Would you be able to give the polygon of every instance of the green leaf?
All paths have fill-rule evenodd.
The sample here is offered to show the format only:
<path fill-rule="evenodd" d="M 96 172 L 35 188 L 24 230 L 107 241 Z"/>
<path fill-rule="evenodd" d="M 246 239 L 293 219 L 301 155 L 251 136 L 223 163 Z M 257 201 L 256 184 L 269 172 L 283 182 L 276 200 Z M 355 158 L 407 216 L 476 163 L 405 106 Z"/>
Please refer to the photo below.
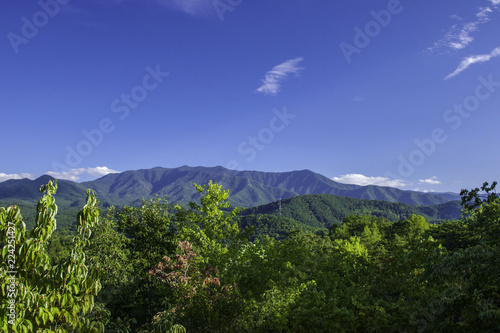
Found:
<path fill-rule="evenodd" d="M 60 312 L 59 308 L 56 307 L 52 307 L 51 309 L 51 313 L 54 315 L 60 315 L 61 312 Z"/>
<path fill-rule="evenodd" d="M 23 321 L 27 324 L 26 325 L 29 329 L 29 331 L 33 331 L 33 325 L 31 321 L 26 319 Z"/>
<path fill-rule="evenodd" d="M 50 321 L 51 322 L 55 321 L 54 320 L 54 317 L 52 313 L 50 312 L 46 312 L 47 315 Z"/>

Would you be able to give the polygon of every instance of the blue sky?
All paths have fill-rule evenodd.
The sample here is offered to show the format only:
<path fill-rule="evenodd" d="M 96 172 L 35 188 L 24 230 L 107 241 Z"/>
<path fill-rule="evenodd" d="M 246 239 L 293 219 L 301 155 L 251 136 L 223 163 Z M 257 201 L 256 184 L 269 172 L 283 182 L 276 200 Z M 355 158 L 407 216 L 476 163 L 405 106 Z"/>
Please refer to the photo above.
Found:
<path fill-rule="evenodd" d="M 445 192 L 480 186 L 485 181 L 498 180 L 500 105 L 500 0 L 451 1 L 395 0 L 384 1 L 278 0 L 55 0 L 25 1 L 8 0 L 0 2 L 0 70 L 1 150 L 0 181 L 26 177 L 33 179 L 47 173 L 56 177 L 82 182 L 113 172 L 155 167 L 202 166 L 223 166 L 234 169 L 276 172 L 309 169 L 340 182 L 392 186 L 408 190 Z"/>

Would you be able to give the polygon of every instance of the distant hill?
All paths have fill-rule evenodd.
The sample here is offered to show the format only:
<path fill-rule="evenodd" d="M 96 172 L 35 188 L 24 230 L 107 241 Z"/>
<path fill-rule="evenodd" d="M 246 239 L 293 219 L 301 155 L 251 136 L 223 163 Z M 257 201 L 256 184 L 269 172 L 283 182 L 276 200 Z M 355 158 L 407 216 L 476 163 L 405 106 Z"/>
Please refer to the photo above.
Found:
<path fill-rule="evenodd" d="M 440 204 L 459 199 L 458 194 L 441 194 L 406 191 L 388 187 L 350 185 L 338 183 L 326 177 L 308 170 L 284 172 L 234 171 L 221 167 L 192 167 L 184 166 L 177 168 L 163 168 L 159 167 L 111 174 L 92 181 L 80 183 L 64 180 L 58 181 L 57 201 L 61 208 L 82 207 L 85 201 L 86 189 L 92 189 L 96 191 L 99 199 L 104 207 L 110 205 L 121 206 L 128 205 L 137 206 L 141 204 L 142 198 L 150 199 L 156 194 L 167 199 L 171 203 L 187 204 L 188 202 L 197 200 L 199 196 L 192 184 L 207 184 L 211 179 L 230 191 L 230 201 L 233 206 L 242 207 L 252 207 L 267 204 L 278 200 L 311 194 L 328 194 L 361 199 L 382 200 L 390 202 L 400 202 L 412 205 L 431 205 Z M 40 197 L 38 188 L 52 178 L 47 175 L 34 180 L 25 179 L 17 180 L 10 180 L 0 183 L 0 202 L 7 205 L 16 204 L 35 204 Z"/>
<path fill-rule="evenodd" d="M 313 228 L 328 228 L 334 224 L 340 224 L 344 217 L 351 215 L 368 214 L 389 219 L 395 221 L 406 219 L 413 214 L 421 215 L 431 222 L 449 219 L 456 219 L 460 218 L 461 205 L 459 201 L 452 201 L 447 203 L 430 206 L 413 206 L 402 203 L 394 203 L 378 200 L 372 200 L 356 199 L 325 194 L 318 194 L 316 195 L 308 195 L 282 200 L 281 205 L 282 216 L 286 218 L 292 219 Z M 279 202 L 274 202 L 268 204 L 247 209 L 241 215 L 268 215 L 279 216 Z"/>

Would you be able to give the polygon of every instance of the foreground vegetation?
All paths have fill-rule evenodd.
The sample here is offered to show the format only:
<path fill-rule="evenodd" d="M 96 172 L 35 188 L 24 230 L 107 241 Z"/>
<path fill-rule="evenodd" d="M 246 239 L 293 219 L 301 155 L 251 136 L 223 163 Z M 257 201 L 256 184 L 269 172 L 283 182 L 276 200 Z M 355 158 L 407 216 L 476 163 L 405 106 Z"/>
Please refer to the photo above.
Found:
<path fill-rule="evenodd" d="M 499 262 L 500 198 L 494 191 L 496 183 L 462 193 L 462 217 L 458 220 L 434 225 L 418 214 L 396 222 L 372 215 L 348 216 L 325 232 L 312 228 L 300 228 L 294 220 L 276 217 L 251 215 L 238 220 L 238 210 L 227 211 L 229 193 L 215 183 L 195 187 L 201 195 L 200 203 L 191 203 L 186 209 L 176 205 L 174 213 L 166 202 L 158 198 L 143 202 L 142 207 L 109 208 L 106 212 L 99 212 L 96 195 L 89 191 L 86 205 L 77 217 L 78 234 L 71 238 L 55 233 L 57 207 L 53 198 L 58 185 L 51 182 L 42 188 L 45 193 L 38 205 L 35 228 L 28 233 L 18 207 L 0 208 L 0 283 L 2 296 L 0 306 L 1 329 L 6 332 L 213 332 L 493 332 L 500 331 L 500 267 Z"/>

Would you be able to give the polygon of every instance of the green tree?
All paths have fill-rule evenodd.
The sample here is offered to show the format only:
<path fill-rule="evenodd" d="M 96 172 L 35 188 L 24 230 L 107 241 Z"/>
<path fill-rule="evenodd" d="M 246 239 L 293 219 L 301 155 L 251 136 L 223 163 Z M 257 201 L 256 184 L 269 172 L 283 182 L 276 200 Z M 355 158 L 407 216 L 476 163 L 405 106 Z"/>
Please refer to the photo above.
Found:
<path fill-rule="evenodd" d="M 188 209 L 176 205 L 175 224 L 175 238 L 181 246 L 181 254 L 177 255 L 175 260 L 168 257 L 156 266 L 154 270 L 156 276 L 166 285 L 170 287 L 171 294 L 166 294 L 168 302 L 178 313 L 176 321 L 190 330 L 201 331 L 235 331 L 237 327 L 236 320 L 242 312 L 242 304 L 235 282 L 241 281 L 246 269 L 254 259 L 260 255 L 260 247 L 250 243 L 242 233 L 235 219 L 239 212 L 236 208 L 231 211 L 227 210 L 230 204 L 227 200 L 229 196 L 229 192 L 216 183 L 211 182 L 206 186 L 194 185 L 200 195 L 200 203 L 191 202 Z M 168 322 L 173 317 L 167 310 L 157 314 L 156 318 L 162 318 Z"/>
<path fill-rule="evenodd" d="M 123 286 L 120 291 L 119 304 L 112 315 L 123 318 L 127 317 L 139 326 L 150 321 L 154 314 L 158 313 L 163 307 L 164 298 L 168 295 L 168 288 L 154 279 L 149 273 L 150 269 L 159 262 L 164 256 L 169 255 L 175 251 L 174 236 L 171 215 L 168 211 L 168 203 L 156 197 L 154 199 L 144 200 L 141 207 L 124 207 L 117 215 L 117 221 L 119 228 L 128 239 L 126 243 L 129 252 L 130 268 L 133 272 L 131 278 L 122 284 Z"/>
<path fill-rule="evenodd" d="M 463 210 L 460 221 L 443 224 L 430 232 L 437 235 L 439 240 L 443 240 L 450 251 L 444 251 L 440 257 L 425 256 L 426 260 L 421 258 L 417 261 L 425 263 L 422 272 L 414 283 L 424 287 L 420 296 L 415 296 L 416 302 L 420 306 L 415 307 L 410 317 L 419 322 L 421 330 L 429 331 L 474 332 L 491 332 L 500 330 L 500 274 L 498 238 L 500 219 L 500 198 L 494 191 L 496 181 L 490 186 L 485 182 L 482 187 L 471 190 L 461 190 Z M 417 253 L 416 248 L 413 252 Z"/>
<path fill-rule="evenodd" d="M 168 311 L 161 314 L 166 317 L 170 317 L 180 323 L 189 331 L 218 332 L 231 332 L 234 327 L 234 323 L 240 311 L 241 302 L 236 291 L 236 285 L 222 285 L 218 276 L 218 270 L 214 267 L 201 262 L 199 256 L 193 251 L 190 243 L 186 241 L 177 243 L 181 253 L 176 255 L 175 259 L 167 257 L 150 271 L 151 275 L 162 282 L 168 284 L 173 292 L 172 302 L 174 307 Z"/>
<path fill-rule="evenodd" d="M 109 207 L 105 216 L 101 217 L 100 222 L 94 231 L 91 237 L 89 246 L 84 250 L 90 263 L 99 268 L 101 279 L 102 288 L 95 300 L 97 305 L 92 314 L 100 318 L 106 325 L 106 330 L 115 329 L 122 326 L 118 324 L 120 316 L 124 318 L 125 314 L 120 311 L 122 304 L 122 295 L 124 287 L 132 281 L 133 277 L 133 268 L 130 262 L 130 252 L 127 246 L 129 241 L 124 235 L 117 230 L 118 226 L 116 219 L 116 212 L 114 207 Z"/>
<path fill-rule="evenodd" d="M 3 245 L 0 264 L 0 282 L 2 297 L 0 305 L 0 314 L 2 330 L 6 332 L 10 329 L 16 332 L 97 332 L 104 330 L 102 324 L 85 317 L 93 308 L 95 297 L 101 288 L 98 270 L 94 267 L 90 267 L 85 257 L 84 250 L 93 231 L 99 222 L 98 200 L 93 192 L 87 190 L 87 203 L 77 216 L 77 227 L 79 235 L 74 238 L 71 255 L 56 265 L 51 264 L 47 251 L 47 244 L 52 234 L 56 229 L 56 219 L 57 207 L 53 196 L 57 189 L 57 180 L 41 187 L 40 191 L 45 193 L 38 203 L 35 228 L 28 234 L 18 207 L 0 208 L 0 240 Z"/>
<path fill-rule="evenodd" d="M 435 331 L 439 330 L 451 332 L 494 332 L 500 330 L 500 267 L 499 262 L 500 248 L 480 245 L 464 249 L 460 249 L 442 258 L 440 262 L 434 262 L 434 265 L 428 267 L 420 279 L 420 284 L 425 285 L 425 294 L 422 294 L 419 308 L 415 309 L 413 317 L 420 320 L 427 331 Z"/>
<path fill-rule="evenodd" d="M 330 229 L 330 237 L 333 239 L 341 239 L 348 240 L 353 237 L 357 237 L 366 249 L 373 253 L 384 252 L 384 241 L 392 224 L 383 218 L 367 215 L 362 215 L 354 216 L 345 217 L 341 226 L 333 225 Z"/>
<path fill-rule="evenodd" d="M 490 187 L 486 181 L 482 187 L 471 190 L 462 190 L 462 204 L 464 208 L 462 212 L 462 219 L 476 244 L 493 245 L 498 245 L 500 238 L 500 197 L 495 191 L 496 181 Z"/>
<path fill-rule="evenodd" d="M 177 239 L 181 241 L 189 241 L 194 247 L 196 251 L 204 262 L 217 268 L 223 276 L 228 270 L 233 259 L 241 248 L 242 244 L 249 242 L 243 236 L 238 224 L 233 220 L 241 210 L 235 208 L 228 213 L 223 210 L 228 208 L 230 204 L 227 200 L 229 196 L 229 190 L 222 190 L 222 186 L 209 180 L 208 187 L 194 184 L 194 186 L 201 196 L 199 204 L 190 201 L 189 205 L 190 209 L 185 209 L 177 205 L 175 207 L 177 211 L 175 215 L 178 226 Z"/>

